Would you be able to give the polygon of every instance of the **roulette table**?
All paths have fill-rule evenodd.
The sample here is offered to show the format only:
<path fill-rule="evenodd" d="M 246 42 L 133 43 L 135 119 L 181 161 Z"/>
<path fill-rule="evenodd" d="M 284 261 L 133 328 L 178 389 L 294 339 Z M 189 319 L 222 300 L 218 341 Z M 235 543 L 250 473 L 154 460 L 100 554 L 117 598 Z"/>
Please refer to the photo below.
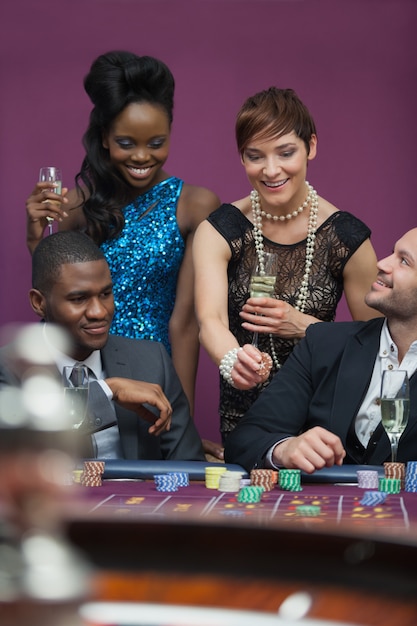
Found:
<path fill-rule="evenodd" d="M 45 626 L 277 626 L 416 626 L 417 620 L 417 494 L 402 490 L 387 496 L 384 502 L 370 506 L 361 503 L 364 492 L 357 484 L 357 466 L 326 469 L 311 475 L 301 475 L 301 491 L 288 491 L 276 485 L 272 490 L 264 492 L 259 502 L 238 502 L 237 493 L 206 487 L 205 468 L 217 464 L 168 462 L 158 463 L 107 461 L 101 486 L 72 485 L 70 498 L 65 508 L 63 530 L 70 545 L 88 561 L 91 570 L 84 596 L 70 606 L 21 604 L 17 607 L 0 607 L 0 623 L 4 626 L 27 626 L 34 624 Z M 153 476 L 163 472 L 187 472 L 190 484 L 172 492 L 158 491 Z M 300 512 L 304 506 L 315 507 L 316 514 L 311 516 Z M 243 471 L 241 467 L 226 465 L 229 471 Z M 373 468 L 382 477 L 384 468 Z"/>
<path fill-rule="evenodd" d="M 404 491 L 388 495 L 385 502 L 371 506 L 360 504 L 365 490 L 358 487 L 356 476 L 357 466 L 328 469 L 301 477 L 302 491 L 285 491 L 277 485 L 256 503 L 238 503 L 237 494 L 207 488 L 204 481 L 204 464 L 123 462 L 107 462 L 101 487 L 74 486 L 74 504 L 66 520 L 66 532 L 70 542 L 85 554 L 94 568 L 88 597 L 82 607 L 83 624 L 98 626 L 190 626 L 247 624 L 246 617 L 256 626 L 269 623 L 284 626 L 295 623 L 299 626 L 327 626 L 353 624 L 365 626 L 417 625 L 417 494 Z M 162 471 L 189 471 L 190 484 L 173 492 L 158 492 L 152 476 Z M 312 516 L 300 514 L 300 506 L 319 506 L 319 514 Z M 383 468 L 375 468 L 382 477 Z"/>

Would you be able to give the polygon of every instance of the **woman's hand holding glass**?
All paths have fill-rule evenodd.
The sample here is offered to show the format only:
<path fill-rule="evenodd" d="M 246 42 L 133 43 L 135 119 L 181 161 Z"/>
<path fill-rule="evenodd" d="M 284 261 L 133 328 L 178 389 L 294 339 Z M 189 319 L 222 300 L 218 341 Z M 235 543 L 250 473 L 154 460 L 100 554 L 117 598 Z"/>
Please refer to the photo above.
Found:
<path fill-rule="evenodd" d="M 250 298 L 273 298 L 277 277 L 277 255 L 273 253 L 264 253 L 262 265 L 258 260 L 251 275 L 250 284 Z M 258 331 L 256 330 L 253 336 L 252 345 L 258 347 Z"/>
<path fill-rule="evenodd" d="M 287 302 L 282 300 L 269 298 L 264 304 L 246 302 L 241 311 L 239 316 L 243 319 L 242 326 L 249 331 L 253 331 L 254 324 L 258 327 L 258 332 L 267 333 L 271 333 L 285 339 L 300 339 L 304 337 L 306 329 L 311 324 L 321 321 L 310 315 L 301 312 L 297 310 Z"/>
<path fill-rule="evenodd" d="M 62 175 L 58 168 L 50 167 L 40 168 L 39 181 L 26 201 L 26 207 L 28 223 L 28 243 L 30 248 L 32 241 L 35 247 L 42 237 L 46 226 L 48 226 L 50 235 L 53 230 L 53 221 L 59 222 L 68 215 L 65 211 L 63 207 L 68 201 L 65 197 L 69 189 L 62 187 Z"/>

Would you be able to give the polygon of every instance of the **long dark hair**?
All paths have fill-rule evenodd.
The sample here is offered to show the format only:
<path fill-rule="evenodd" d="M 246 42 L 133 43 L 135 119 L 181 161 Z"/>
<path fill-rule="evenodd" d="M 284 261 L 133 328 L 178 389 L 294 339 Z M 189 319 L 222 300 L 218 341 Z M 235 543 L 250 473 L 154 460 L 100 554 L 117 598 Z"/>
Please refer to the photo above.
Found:
<path fill-rule="evenodd" d="M 173 104 L 175 83 L 172 73 L 162 61 L 148 56 L 138 56 L 128 51 L 112 51 L 99 56 L 93 63 L 84 81 L 84 88 L 94 106 L 90 114 L 89 125 L 83 137 L 83 143 L 86 153 L 80 171 L 75 178 L 77 189 L 83 199 L 83 209 L 87 222 L 87 233 L 98 244 L 117 235 L 125 227 L 122 209 L 130 199 L 131 191 L 127 184 L 112 166 L 107 149 L 102 146 L 103 136 L 109 129 L 115 118 L 130 104 L 144 102 L 161 106 L 166 113 L 171 125 L 173 117 Z M 81 185 L 86 187 L 89 193 L 87 198 Z"/>

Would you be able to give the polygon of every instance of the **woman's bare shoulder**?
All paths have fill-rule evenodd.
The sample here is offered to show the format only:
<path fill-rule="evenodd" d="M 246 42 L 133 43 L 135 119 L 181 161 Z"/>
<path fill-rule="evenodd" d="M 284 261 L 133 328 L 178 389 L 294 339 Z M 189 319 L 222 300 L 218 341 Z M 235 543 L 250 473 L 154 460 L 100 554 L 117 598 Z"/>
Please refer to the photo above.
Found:
<path fill-rule="evenodd" d="M 339 211 L 337 207 L 328 201 L 324 198 L 319 196 L 318 226 L 319 225 L 326 221 L 330 216 Z"/>
<path fill-rule="evenodd" d="M 180 229 L 183 233 L 190 232 L 194 232 L 198 225 L 220 206 L 221 202 L 217 195 L 212 191 L 204 187 L 191 185 L 184 183 L 180 196 L 177 209 L 177 219 Z"/>
<path fill-rule="evenodd" d="M 205 187 L 193 185 L 186 183 L 184 183 L 180 198 L 185 204 L 191 202 L 200 206 L 205 206 L 209 207 L 210 211 L 215 210 L 220 204 L 220 200 L 216 193 Z"/>

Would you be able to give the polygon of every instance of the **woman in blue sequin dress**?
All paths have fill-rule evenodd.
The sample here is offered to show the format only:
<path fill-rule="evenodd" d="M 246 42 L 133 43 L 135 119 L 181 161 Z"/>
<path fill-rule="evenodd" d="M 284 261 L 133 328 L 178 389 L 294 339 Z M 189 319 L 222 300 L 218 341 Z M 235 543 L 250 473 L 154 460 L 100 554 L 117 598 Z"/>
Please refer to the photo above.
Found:
<path fill-rule="evenodd" d="M 169 176 L 163 168 L 169 154 L 174 92 L 174 79 L 167 65 L 152 57 L 138 56 L 129 52 L 117 51 L 101 55 L 93 63 L 83 85 L 94 106 L 83 142 L 86 154 L 74 188 L 59 195 L 47 190 L 42 183 L 37 184 L 27 202 L 28 224 L 27 243 L 32 252 L 43 236 L 48 217 L 57 220 L 61 230 L 84 230 L 101 246 L 109 263 L 114 283 L 115 312 L 112 333 L 135 338 L 161 341 L 170 353 L 192 410 L 199 350 L 198 329 L 194 313 L 193 288 L 192 240 L 197 227 L 220 203 L 216 195 L 207 189 L 187 184 L 175 177 Z M 206 451 L 222 457 L 221 446 L 205 442 Z"/>

